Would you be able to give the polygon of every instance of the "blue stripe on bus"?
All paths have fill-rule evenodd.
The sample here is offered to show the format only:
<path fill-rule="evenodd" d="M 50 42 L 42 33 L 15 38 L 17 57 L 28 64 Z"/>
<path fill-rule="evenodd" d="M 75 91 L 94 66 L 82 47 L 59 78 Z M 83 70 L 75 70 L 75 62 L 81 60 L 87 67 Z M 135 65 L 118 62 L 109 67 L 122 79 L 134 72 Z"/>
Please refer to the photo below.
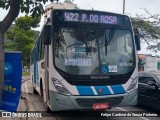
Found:
<path fill-rule="evenodd" d="M 92 86 L 76 86 L 79 93 L 79 95 L 95 95 L 91 87 Z M 111 93 L 107 86 L 94 86 L 95 89 L 98 95 L 111 95 Z M 122 85 L 113 85 L 115 86 L 110 86 L 112 90 L 114 93 L 115 94 L 124 94 L 125 92 L 125 91 Z M 100 93 L 100 88 L 102 91 L 102 93 Z"/>
<path fill-rule="evenodd" d="M 87 86 L 76 86 L 79 93 L 79 95 L 94 95 L 93 91 L 92 91 L 91 87 Z"/>
<path fill-rule="evenodd" d="M 121 94 L 125 93 L 125 91 L 122 85 L 113 85 L 115 86 L 110 86 L 114 93 L 115 94 Z"/>
<path fill-rule="evenodd" d="M 34 61 L 33 60 L 34 63 L 34 83 L 36 83 L 37 79 L 37 60 L 36 62 L 37 58 L 36 48 L 34 48 L 33 52 L 34 50 L 34 59 L 33 57 Z"/>
<path fill-rule="evenodd" d="M 95 89 L 98 95 L 110 95 L 111 93 L 109 89 L 108 90 L 107 86 L 94 86 Z M 100 92 L 102 89 L 102 93 Z"/>

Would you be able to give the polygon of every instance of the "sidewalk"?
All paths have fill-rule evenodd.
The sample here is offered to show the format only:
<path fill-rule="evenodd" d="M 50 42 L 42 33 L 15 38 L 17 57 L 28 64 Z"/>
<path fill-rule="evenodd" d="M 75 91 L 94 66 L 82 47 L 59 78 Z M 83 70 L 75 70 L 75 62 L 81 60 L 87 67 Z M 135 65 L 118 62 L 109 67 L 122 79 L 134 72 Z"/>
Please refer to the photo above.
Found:
<path fill-rule="evenodd" d="M 31 113 L 31 111 L 35 111 L 35 113 L 38 112 L 45 111 L 45 108 L 42 100 L 41 100 L 39 95 L 36 95 L 32 94 L 31 83 L 32 82 L 27 82 L 29 83 L 25 84 L 29 79 L 30 81 L 30 77 L 28 76 L 26 76 L 22 78 L 21 92 L 21 96 L 19 100 L 19 104 L 17 109 L 17 115 L 20 116 L 20 117 L 0 117 L 0 120 L 56 120 L 54 116 L 55 115 L 53 115 L 49 113 L 45 113 L 47 117 L 29 117 L 27 113 L 27 112 Z M 27 92 L 25 87 L 29 88 L 28 89 L 28 92 Z M 12 115 L 16 115 L 16 113 L 14 114 Z M 21 117 L 22 115 L 24 117 Z"/>
<path fill-rule="evenodd" d="M 19 100 L 19 104 L 17 110 L 17 112 L 21 113 L 21 112 L 25 113 L 25 111 L 28 111 L 27 105 L 27 101 L 26 96 L 25 98 L 23 94 L 25 93 L 21 92 L 21 96 Z M 27 116 L 26 118 L 24 117 L 11 117 L 13 118 L 9 117 L 1 117 L 0 120 L 28 120 Z M 23 76 L 22 81 L 26 80 L 30 77 L 27 76 Z M 0 111 L 2 111 L 1 109 Z M 2 113 L 1 112 L 1 114 L 2 114 Z"/>
<path fill-rule="evenodd" d="M 27 100 L 24 96 L 23 98 L 23 93 L 21 93 L 21 95 L 19 103 L 17 110 L 17 112 L 22 112 L 25 113 L 23 112 L 28 111 L 27 104 Z M 1 117 L 0 120 L 26 120 L 29 118 L 25 117 L 27 118 L 23 117 Z M 2 113 L 1 112 L 1 114 L 2 114 Z"/>

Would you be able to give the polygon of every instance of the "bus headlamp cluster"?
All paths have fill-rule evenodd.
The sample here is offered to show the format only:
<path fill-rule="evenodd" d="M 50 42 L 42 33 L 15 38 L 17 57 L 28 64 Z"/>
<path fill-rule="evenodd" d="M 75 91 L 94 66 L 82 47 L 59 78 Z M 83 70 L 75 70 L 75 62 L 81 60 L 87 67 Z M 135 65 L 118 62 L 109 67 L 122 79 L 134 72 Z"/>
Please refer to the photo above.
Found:
<path fill-rule="evenodd" d="M 138 77 L 134 78 L 136 79 L 133 79 L 127 90 L 127 92 L 132 92 L 135 88 L 137 84 L 138 80 Z"/>
<path fill-rule="evenodd" d="M 64 87 L 60 81 L 54 78 L 52 78 L 52 81 L 55 87 L 59 94 L 66 95 L 68 96 L 71 95 L 69 91 Z"/>

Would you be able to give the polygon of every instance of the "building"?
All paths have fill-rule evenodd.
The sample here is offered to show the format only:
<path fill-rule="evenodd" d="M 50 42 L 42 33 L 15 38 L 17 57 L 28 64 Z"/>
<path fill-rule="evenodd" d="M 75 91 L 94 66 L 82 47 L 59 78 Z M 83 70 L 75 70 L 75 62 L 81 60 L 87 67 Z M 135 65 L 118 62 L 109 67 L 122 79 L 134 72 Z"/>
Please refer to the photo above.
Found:
<path fill-rule="evenodd" d="M 160 70 L 160 58 L 159 58 L 156 56 L 141 54 L 139 54 L 138 57 L 139 62 L 138 63 L 138 70 L 141 71 L 145 71 L 146 72 L 151 71 L 155 71 Z"/>
<path fill-rule="evenodd" d="M 45 15 L 44 13 L 45 20 L 45 22 L 47 18 L 50 17 L 51 10 L 56 9 L 78 9 L 77 5 L 75 4 L 70 0 L 67 0 L 63 3 L 54 3 L 54 2 L 46 6 L 45 7 Z"/>

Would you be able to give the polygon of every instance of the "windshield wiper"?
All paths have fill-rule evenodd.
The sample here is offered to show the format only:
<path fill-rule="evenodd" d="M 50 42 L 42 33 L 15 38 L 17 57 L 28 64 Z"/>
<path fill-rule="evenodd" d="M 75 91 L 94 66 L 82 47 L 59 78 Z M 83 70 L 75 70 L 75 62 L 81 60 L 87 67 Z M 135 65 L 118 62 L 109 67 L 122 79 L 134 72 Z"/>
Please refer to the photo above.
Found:
<path fill-rule="evenodd" d="M 113 38 L 115 31 L 115 27 L 113 27 L 110 32 L 108 38 L 105 33 L 105 54 L 107 57 L 107 48 Z"/>

